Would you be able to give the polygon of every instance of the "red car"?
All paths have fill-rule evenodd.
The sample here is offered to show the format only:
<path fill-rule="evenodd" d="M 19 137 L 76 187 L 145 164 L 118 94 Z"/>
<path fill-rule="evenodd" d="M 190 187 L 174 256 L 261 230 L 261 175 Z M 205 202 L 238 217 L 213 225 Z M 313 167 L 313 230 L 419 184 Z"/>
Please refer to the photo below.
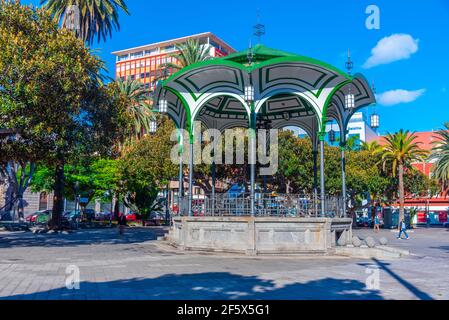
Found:
<path fill-rule="evenodd" d="M 35 223 L 38 216 L 43 215 L 41 214 L 46 214 L 51 213 L 51 210 L 42 210 L 44 211 L 39 211 L 32 214 L 28 216 L 27 216 L 25 220 L 30 223 Z"/>
<path fill-rule="evenodd" d="M 138 220 L 137 217 L 136 213 L 132 212 L 129 213 L 125 215 L 126 217 L 127 222 L 136 222 Z"/>

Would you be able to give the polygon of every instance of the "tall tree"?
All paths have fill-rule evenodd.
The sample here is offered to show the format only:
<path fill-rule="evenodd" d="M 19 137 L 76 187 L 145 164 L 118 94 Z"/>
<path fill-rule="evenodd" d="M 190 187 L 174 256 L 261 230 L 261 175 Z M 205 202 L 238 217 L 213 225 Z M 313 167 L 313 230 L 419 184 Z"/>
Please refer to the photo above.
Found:
<path fill-rule="evenodd" d="M 113 94 L 115 98 L 115 102 L 122 111 L 124 116 L 126 119 L 124 128 L 119 128 L 122 132 L 122 142 L 134 138 L 139 138 L 144 132 L 148 132 L 151 120 L 155 120 L 155 117 L 151 110 L 151 106 L 147 92 L 140 81 L 123 80 L 119 79 L 114 83 L 110 84 Z"/>
<path fill-rule="evenodd" d="M 201 45 L 198 40 L 192 39 L 188 39 L 186 42 L 178 45 L 177 46 L 178 53 L 172 54 L 169 57 L 173 58 L 177 61 L 173 62 L 169 62 L 162 64 L 159 69 L 160 73 L 159 78 L 163 78 L 167 77 L 169 73 L 168 70 L 174 71 L 175 72 L 183 68 L 201 61 L 205 61 L 209 60 L 213 58 L 210 53 L 210 47 L 206 45 Z"/>
<path fill-rule="evenodd" d="M 381 151 L 382 147 L 378 142 L 379 141 L 373 141 L 371 142 L 362 142 L 361 145 L 361 149 L 362 151 L 366 151 L 374 155 L 374 154 L 378 154 Z"/>
<path fill-rule="evenodd" d="M 437 132 L 435 136 L 436 140 L 432 151 L 431 159 L 437 160 L 434 165 L 433 177 L 439 181 L 444 189 L 449 188 L 449 122 L 444 124 L 444 128 Z"/>
<path fill-rule="evenodd" d="M 45 10 L 3 1 L 0 4 L 0 89 L 0 116 L 3 128 L 13 128 L 16 134 L 10 143 L 1 143 L 1 153 L 6 152 L 9 159 L 46 163 L 55 167 L 54 212 L 54 222 L 58 222 L 63 209 L 64 167 L 67 158 L 84 154 L 108 152 L 110 138 L 115 135 L 108 130 L 113 126 L 110 119 L 114 119 L 113 105 L 108 103 L 107 95 L 99 86 L 97 79 L 101 66 L 101 61 L 90 53 L 83 43 L 70 32 L 60 30 Z"/>
<path fill-rule="evenodd" d="M 392 134 L 389 133 L 385 138 L 385 144 L 381 152 L 384 169 L 389 169 L 393 177 L 398 177 L 398 190 L 400 205 L 400 220 L 402 221 L 404 217 L 405 190 L 404 185 L 404 174 L 405 170 L 411 168 L 411 163 L 422 161 L 428 154 L 425 150 L 421 149 L 418 142 L 416 142 L 417 136 L 407 131 L 401 129 L 399 132 Z"/>
<path fill-rule="evenodd" d="M 54 19 L 64 27 L 71 25 L 75 28 L 76 35 L 88 44 L 92 44 L 96 36 L 98 43 L 101 39 L 106 40 L 107 36 L 112 36 L 112 30 L 120 30 L 119 17 L 119 11 L 122 10 L 125 14 L 130 14 L 124 0 L 41 0 L 41 2 L 51 13 Z M 77 23 L 77 27 L 72 25 Z"/>
<path fill-rule="evenodd" d="M 147 135 L 132 145 L 122 156 L 120 162 L 120 175 L 122 178 L 125 196 L 125 201 L 128 206 L 138 210 L 139 213 L 148 214 L 155 203 L 155 197 L 160 189 L 165 187 L 177 174 L 178 167 L 172 162 L 170 157 L 172 149 L 176 144 L 170 140 L 171 133 L 175 129 L 173 123 L 167 119 L 161 119 L 159 125 L 158 131 L 152 135 Z"/>

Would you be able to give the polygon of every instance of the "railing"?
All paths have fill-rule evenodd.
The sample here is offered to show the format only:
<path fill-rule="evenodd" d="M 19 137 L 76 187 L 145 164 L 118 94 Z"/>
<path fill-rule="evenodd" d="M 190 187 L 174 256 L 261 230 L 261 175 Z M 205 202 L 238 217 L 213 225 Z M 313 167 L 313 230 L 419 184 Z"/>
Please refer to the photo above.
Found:
<path fill-rule="evenodd" d="M 266 216 L 291 217 L 322 217 L 321 199 L 312 195 L 284 194 L 267 194 L 255 193 L 255 216 L 262 217 Z M 196 198 L 192 200 L 192 206 L 193 216 L 251 216 L 251 198 L 250 194 L 241 194 L 237 195 L 227 194 L 216 194 L 215 197 L 208 195 L 202 195 L 201 198 Z M 344 217 L 343 202 L 340 196 L 325 196 L 325 213 L 324 217 Z M 188 215 L 188 197 L 182 198 L 182 215 Z"/>

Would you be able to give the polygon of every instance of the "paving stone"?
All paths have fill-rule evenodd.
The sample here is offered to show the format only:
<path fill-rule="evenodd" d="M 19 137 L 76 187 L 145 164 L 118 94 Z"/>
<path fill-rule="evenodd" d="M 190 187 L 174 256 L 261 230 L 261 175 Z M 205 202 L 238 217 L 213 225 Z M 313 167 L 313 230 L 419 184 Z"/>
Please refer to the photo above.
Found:
<path fill-rule="evenodd" d="M 230 255 L 213 255 L 179 252 L 152 240 L 164 233 L 164 228 L 137 228 L 127 230 L 128 238 L 118 241 L 117 230 L 86 230 L 70 234 L 54 236 L 20 232 L 2 233 L 0 245 L 0 299 L 36 300 L 75 299 L 86 300 L 112 299 L 116 300 L 133 299 L 358 299 L 448 299 L 449 285 L 449 274 L 442 272 L 436 274 L 433 270 L 448 270 L 449 240 L 447 229 L 419 229 L 412 233 L 409 241 L 396 240 L 396 233 L 383 229 L 380 234 L 374 234 L 372 230 L 354 230 L 354 235 L 363 239 L 374 236 L 388 238 L 389 245 L 410 251 L 412 256 L 402 259 L 383 261 L 328 257 L 253 257 Z M 78 266 L 80 273 L 80 290 L 70 290 L 66 288 L 67 269 L 69 265 Z M 379 288 L 367 288 L 366 283 L 369 277 L 378 275 Z"/>

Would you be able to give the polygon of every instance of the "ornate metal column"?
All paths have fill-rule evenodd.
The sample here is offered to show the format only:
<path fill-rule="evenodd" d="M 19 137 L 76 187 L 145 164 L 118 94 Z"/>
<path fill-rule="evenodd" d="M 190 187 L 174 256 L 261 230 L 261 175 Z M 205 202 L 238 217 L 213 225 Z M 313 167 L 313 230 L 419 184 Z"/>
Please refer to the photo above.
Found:
<path fill-rule="evenodd" d="M 250 155 L 249 159 L 250 163 L 250 196 L 251 216 L 255 217 L 255 191 L 256 157 L 256 141 L 255 118 L 255 114 L 256 113 L 252 112 L 252 116 L 251 127 L 249 131 L 249 137 Z"/>
<path fill-rule="evenodd" d="M 347 218 L 347 199 L 346 180 L 346 166 L 345 147 L 345 143 L 341 143 L 341 159 L 342 179 L 342 191 L 343 213 L 343 217 Z"/>
<path fill-rule="evenodd" d="M 318 152 L 316 143 L 314 143 L 313 150 L 313 189 L 314 205 L 315 215 L 318 215 L 318 162 Z"/>
<path fill-rule="evenodd" d="M 215 214 L 215 193 L 216 175 L 216 167 L 215 158 L 214 159 L 211 166 L 212 180 L 212 209 L 211 207 L 213 215 Z M 215 153 L 214 156 L 215 157 Z"/>
<path fill-rule="evenodd" d="M 188 202 L 189 200 L 188 213 L 189 217 L 193 216 L 192 204 L 193 198 L 193 140 L 191 137 L 189 147 L 189 185 Z"/>
<path fill-rule="evenodd" d="M 321 191 L 320 189 L 321 194 L 320 198 L 321 204 L 321 213 L 322 217 L 325 217 L 326 213 L 325 198 L 325 184 L 324 167 L 325 163 L 324 154 L 324 137 L 326 137 L 322 134 L 320 134 L 320 173 L 321 187 L 320 185 Z"/>
<path fill-rule="evenodd" d="M 183 208 L 182 204 L 184 196 L 184 182 L 183 163 L 183 146 L 181 145 L 180 149 L 180 153 L 179 174 L 178 179 L 179 183 L 178 194 L 178 209 L 179 215 L 183 215 L 182 206 Z"/>

